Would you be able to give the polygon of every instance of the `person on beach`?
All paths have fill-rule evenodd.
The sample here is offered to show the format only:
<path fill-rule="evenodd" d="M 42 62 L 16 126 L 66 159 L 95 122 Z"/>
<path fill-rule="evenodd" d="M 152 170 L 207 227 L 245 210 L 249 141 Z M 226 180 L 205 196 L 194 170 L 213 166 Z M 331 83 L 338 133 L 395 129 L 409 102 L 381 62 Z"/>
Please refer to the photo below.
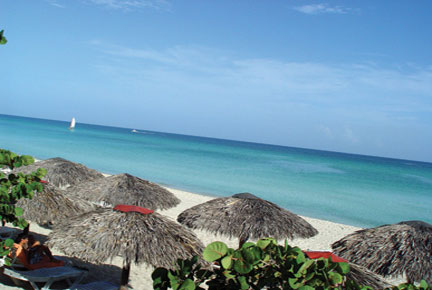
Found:
<path fill-rule="evenodd" d="M 16 257 L 19 262 L 26 268 L 32 270 L 42 268 L 48 268 L 55 267 L 64 266 L 64 261 L 58 260 L 54 258 L 51 252 L 47 246 L 43 245 L 35 239 L 33 235 L 22 234 L 17 237 L 10 255 L 11 259 Z"/>

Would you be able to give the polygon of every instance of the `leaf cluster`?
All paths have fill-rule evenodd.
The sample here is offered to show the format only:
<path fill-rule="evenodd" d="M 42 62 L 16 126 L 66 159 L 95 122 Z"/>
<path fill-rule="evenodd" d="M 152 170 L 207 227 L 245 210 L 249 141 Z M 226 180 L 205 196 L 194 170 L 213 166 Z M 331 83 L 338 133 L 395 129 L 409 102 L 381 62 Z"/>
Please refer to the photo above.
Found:
<path fill-rule="evenodd" d="M 203 258 L 214 265 L 210 268 L 205 268 L 199 263 L 197 257 L 187 260 L 179 259 L 172 269 L 156 268 L 152 275 L 154 289 L 163 290 L 171 288 L 175 290 L 183 290 L 206 289 L 212 290 L 221 289 L 267 289 L 271 290 L 282 289 L 297 289 L 301 290 L 328 289 L 374 290 L 370 287 L 359 285 L 355 282 L 347 279 L 346 276 L 349 271 L 349 265 L 345 263 L 336 263 L 330 259 L 310 259 L 297 247 L 290 247 L 286 241 L 284 246 L 278 245 L 273 238 L 260 239 L 257 243 L 246 242 L 241 248 L 235 250 L 220 242 L 213 242 L 206 247 L 203 253 Z M 404 284 L 385 290 L 432 290 L 431 286 L 423 281 L 419 286 Z"/>
<path fill-rule="evenodd" d="M 198 256 L 194 256 L 193 258 L 189 259 L 178 259 L 176 264 L 173 269 L 160 268 L 156 268 L 152 274 L 154 289 L 166 289 L 171 288 L 175 290 L 198 289 L 205 289 L 197 286 L 204 281 L 211 279 L 214 274 L 210 269 L 205 269 L 198 261 Z"/>
<path fill-rule="evenodd" d="M 1 30 L 0 33 L 0 44 L 3 45 L 7 43 L 7 39 L 3 36 L 4 32 L 4 30 Z"/>
<path fill-rule="evenodd" d="M 26 227 L 28 223 L 22 217 L 23 211 L 20 207 L 16 207 L 17 201 L 22 198 L 32 198 L 34 193 L 42 191 L 41 178 L 46 174 L 46 170 L 40 167 L 37 171 L 30 174 L 18 173 L 9 172 L 9 173 L 0 172 L 0 216 L 2 223 L 10 222 L 14 225 L 22 228 Z M 18 167 L 28 165 L 34 163 L 34 158 L 27 155 L 18 155 L 8 150 L 0 149 L 0 168 L 11 170 Z M 3 241 L 0 245 L 0 256 L 4 256 L 4 251 L 8 251 L 8 247 Z"/>

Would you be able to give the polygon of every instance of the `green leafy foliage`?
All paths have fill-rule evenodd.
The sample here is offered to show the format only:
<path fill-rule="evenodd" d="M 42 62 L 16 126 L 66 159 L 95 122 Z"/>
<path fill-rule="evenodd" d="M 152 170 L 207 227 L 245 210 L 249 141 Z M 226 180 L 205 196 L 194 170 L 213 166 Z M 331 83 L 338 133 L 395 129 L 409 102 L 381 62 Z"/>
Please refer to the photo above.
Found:
<path fill-rule="evenodd" d="M 204 259 L 210 262 L 217 260 L 226 255 L 228 248 L 224 243 L 220 242 L 213 242 L 206 247 L 203 253 L 203 255 Z"/>
<path fill-rule="evenodd" d="M 388 289 L 395 290 L 430 290 L 432 289 L 432 285 L 430 285 L 424 280 L 422 280 L 418 286 L 408 283 L 401 284 L 397 286 L 396 286 Z"/>
<path fill-rule="evenodd" d="M 204 281 L 210 279 L 212 271 L 205 269 L 198 263 L 198 257 L 196 256 L 191 259 L 181 260 L 183 259 L 178 259 L 174 269 L 156 268 L 152 274 L 153 284 L 154 289 L 163 290 L 169 289 L 180 290 L 191 290 L 198 289 L 202 290 L 206 288 L 200 288 L 200 281 Z"/>
<path fill-rule="evenodd" d="M 4 30 L 1 30 L 0 33 L 0 44 L 3 45 L 7 43 L 7 41 L 5 37 L 3 36 L 4 32 Z"/>
<path fill-rule="evenodd" d="M 371 287 L 359 285 L 355 282 L 347 279 L 346 276 L 349 271 L 349 265 L 345 263 L 336 263 L 329 259 L 322 258 L 313 260 L 308 258 L 298 247 L 290 247 L 286 241 L 284 246 L 278 245 L 273 238 L 259 240 L 256 244 L 249 242 L 243 244 L 241 248 L 235 250 L 227 247 L 223 242 L 214 242 L 208 245 L 203 253 L 203 258 L 214 265 L 210 268 L 204 268 L 198 262 L 198 257 L 188 260 L 178 260 L 173 269 L 157 268 L 152 274 L 154 289 L 162 290 L 169 289 L 184 289 L 188 290 L 201 289 L 215 290 L 220 289 L 268 289 L 272 290 L 281 289 L 297 289 L 301 290 L 328 289 L 373 290 Z M 412 284 L 403 284 L 385 290 L 432 290 L 431 286 L 423 280 L 418 287 Z"/>
<path fill-rule="evenodd" d="M 0 172 L 0 217 L 2 222 L 5 223 L 9 222 L 16 226 L 23 228 L 29 224 L 21 217 L 23 213 L 22 209 L 16 206 L 17 201 L 22 198 L 32 198 L 34 193 L 42 191 L 43 188 L 40 182 L 42 177 L 46 174 L 46 170 L 40 167 L 37 171 L 30 174 L 18 173 L 6 173 Z M 7 168 L 11 170 L 18 167 L 28 165 L 34 163 L 34 158 L 27 155 L 18 155 L 8 150 L 0 149 L 0 168 Z M 5 256 L 9 251 L 10 246 L 10 241 L 7 240 L 0 243 L 0 256 Z"/>

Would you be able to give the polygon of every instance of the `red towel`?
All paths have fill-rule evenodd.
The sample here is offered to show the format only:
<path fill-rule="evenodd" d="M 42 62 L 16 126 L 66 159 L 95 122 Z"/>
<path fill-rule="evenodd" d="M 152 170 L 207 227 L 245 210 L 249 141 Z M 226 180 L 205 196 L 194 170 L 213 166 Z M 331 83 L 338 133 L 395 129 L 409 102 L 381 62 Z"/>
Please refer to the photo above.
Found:
<path fill-rule="evenodd" d="M 335 262 L 348 262 L 348 261 L 330 252 L 326 251 L 305 251 L 304 253 L 311 259 L 316 259 L 321 258 L 321 257 L 326 259 L 330 257 L 331 257 L 332 261 Z"/>
<path fill-rule="evenodd" d="M 124 212 L 137 212 L 145 215 L 148 214 L 152 213 L 155 211 L 141 207 L 130 205 L 116 205 L 114 208 L 114 210 L 116 210 Z"/>

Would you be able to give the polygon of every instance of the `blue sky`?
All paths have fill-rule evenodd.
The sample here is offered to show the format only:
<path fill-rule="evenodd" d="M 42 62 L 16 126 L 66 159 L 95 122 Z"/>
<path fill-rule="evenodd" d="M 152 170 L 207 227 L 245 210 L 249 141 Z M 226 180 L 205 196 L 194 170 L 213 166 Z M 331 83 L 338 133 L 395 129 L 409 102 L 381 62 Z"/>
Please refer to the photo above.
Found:
<path fill-rule="evenodd" d="M 79 122 L 291 146 L 426 161 L 432 161 L 432 39 L 430 31 L 432 6 L 431 1 L 263 1 L 90 0 L 0 0 L 0 29 L 4 29 L 8 44 L 0 47 L 1 113 L 69 121 L 73 115 Z"/>

